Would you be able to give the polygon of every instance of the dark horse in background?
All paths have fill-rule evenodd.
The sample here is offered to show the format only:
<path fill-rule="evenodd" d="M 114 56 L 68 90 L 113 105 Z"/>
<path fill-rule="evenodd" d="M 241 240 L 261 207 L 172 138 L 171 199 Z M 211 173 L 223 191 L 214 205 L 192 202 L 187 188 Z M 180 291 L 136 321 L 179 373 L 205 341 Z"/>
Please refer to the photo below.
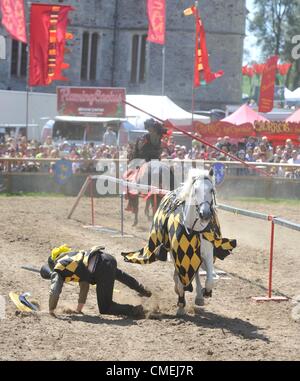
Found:
<path fill-rule="evenodd" d="M 153 119 L 149 119 L 144 122 L 145 129 L 149 132 L 137 139 L 135 146 L 130 158 L 128 169 L 123 178 L 130 183 L 144 185 L 140 189 L 133 185 L 127 187 L 127 191 L 128 205 L 127 210 L 132 211 L 135 217 L 133 226 L 137 225 L 138 223 L 139 196 L 144 195 L 146 202 L 145 213 L 150 219 L 150 207 L 151 205 L 154 213 L 164 195 L 149 187 L 151 185 L 157 189 L 164 189 L 168 191 L 174 189 L 174 172 L 171 165 L 160 161 L 162 150 L 162 138 L 168 134 L 168 130 L 159 122 Z"/>
<path fill-rule="evenodd" d="M 137 184 L 141 185 L 141 188 L 133 186 L 128 186 L 126 197 L 128 200 L 128 205 L 126 210 L 134 213 L 134 221 L 133 226 L 138 225 L 139 198 L 142 197 L 146 200 L 145 209 L 145 214 L 151 221 L 157 209 L 159 206 L 161 201 L 165 195 L 165 192 L 159 192 L 158 189 L 162 189 L 167 191 L 174 190 L 175 183 L 174 172 L 174 168 L 166 162 L 162 162 L 158 160 L 154 160 L 147 162 L 141 162 L 139 167 L 138 162 L 130 163 L 128 171 L 124 175 L 125 180 L 133 184 Z M 152 213 L 150 215 L 150 209 L 152 209 Z"/>

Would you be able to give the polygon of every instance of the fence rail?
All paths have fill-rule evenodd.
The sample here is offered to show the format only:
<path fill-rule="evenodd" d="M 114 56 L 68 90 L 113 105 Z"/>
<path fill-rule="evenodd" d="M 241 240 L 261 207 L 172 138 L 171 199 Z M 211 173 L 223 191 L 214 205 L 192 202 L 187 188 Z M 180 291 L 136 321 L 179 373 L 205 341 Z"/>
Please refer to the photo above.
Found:
<path fill-rule="evenodd" d="M 270 220 L 270 216 L 260 213 L 246 210 L 229 206 L 227 205 L 222 204 L 218 204 L 218 208 L 225 211 L 231 212 L 238 215 L 241 215 L 254 218 L 263 220 L 268 221 Z"/>
<path fill-rule="evenodd" d="M 218 204 L 219 209 L 239 215 L 247 216 L 248 217 L 268 221 L 272 222 L 271 223 L 270 251 L 269 270 L 269 276 L 268 295 L 265 297 L 257 297 L 253 298 L 256 302 L 275 301 L 279 302 L 288 300 L 284 297 L 272 296 L 273 266 L 274 249 L 275 237 L 275 225 L 278 225 L 287 228 L 291 230 L 300 231 L 300 224 L 299 224 L 286 220 L 270 215 L 260 213 L 237 208 L 222 204 Z"/>
<path fill-rule="evenodd" d="M 270 215 L 265 214 L 246 210 L 229 206 L 227 205 L 222 204 L 218 204 L 218 208 L 222 210 L 234 213 L 234 214 L 246 216 L 252 218 L 259 219 L 267 221 L 271 221 L 276 225 L 282 226 L 292 230 L 300 231 L 300 224 L 295 223 L 281 218 Z"/>
<path fill-rule="evenodd" d="M 161 162 L 176 164 L 189 165 L 197 165 L 202 164 L 205 166 L 210 166 L 219 163 L 224 164 L 225 168 L 228 169 L 232 168 L 236 169 L 245 168 L 244 165 L 239 162 L 231 161 L 204 160 L 189 160 L 191 159 L 181 160 L 165 159 Z M 33 158 L 10 158 L 0 157 L 0 163 L 5 163 L 10 171 L 13 165 L 22 163 L 24 164 L 31 163 L 35 163 L 50 164 L 62 160 L 61 158 L 39 158 L 41 159 Z M 248 162 L 246 163 L 258 168 L 263 169 L 267 169 L 278 168 L 300 170 L 300 164 L 276 163 L 268 163 Z M 76 163 L 81 163 L 96 164 L 100 162 L 107 163 L 124 164 L 128 163 L 128 159 L 106 159 L 102 158 L 98 159 L 87 159 L 81 158 L 79 159 L 66 159 L 69 161 Z M 252 168 L 247 168 L 250 170 Z"/>
<path fill-rule="evenodd" d="M 274 224 L 277 225 L 287 228 L 292 229 L 290 230 L 300 231 L 300 224 L 298 224 L 279 218 L 275 217 L 277 218 L 274 218 Z"/>

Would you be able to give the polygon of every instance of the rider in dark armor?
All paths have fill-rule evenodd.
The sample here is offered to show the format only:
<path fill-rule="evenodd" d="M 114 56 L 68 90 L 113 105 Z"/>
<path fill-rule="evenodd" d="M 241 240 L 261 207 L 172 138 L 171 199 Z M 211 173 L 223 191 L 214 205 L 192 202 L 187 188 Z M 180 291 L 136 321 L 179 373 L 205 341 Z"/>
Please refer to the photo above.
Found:
<path fill-rule="evenodd" d="M 162 152 L 161 145 L 162 136 L 168 131 L 166 130 L 161 123 L 157 122 L 153 119 L 145 120 L 144 126 L 145 124 L 145 129 L 149 131 L 148 133 L 138 139 L 136 143 L 135 148 L 133 155 L 133 159 L 143 159 L 147 162 L 154 160 L 159 160 Z"/>
<path fill-rule="evenodd" d="M 152 160 L 159 160 L 162 152 L 162 137 L 167 133 L 167 129 L 164 128 L 162 124 L 158 122 L 153 119 L 149 119 L 144 122 L 145 129 L 150 131 L 143 136 L 137 139 L 133 152 L 130 156 L 128 160 L 140 159 L 144 160 L 148 163 Z M 138 222 L 138 214 L 139 198 L 137 194 L 133 194 L 127 193 L 128 203 L 127 210 L 131 211 L 135 214 L 134 227 Z M 149 193 L 147 197 L 146 206 L 145 210 L 148 211 L 151 201 L 151 194 Z M 151 184 L 150 172 L 149 174 L 148 184 Z M 139 172 L 143 174 L 143 171 Z"/>

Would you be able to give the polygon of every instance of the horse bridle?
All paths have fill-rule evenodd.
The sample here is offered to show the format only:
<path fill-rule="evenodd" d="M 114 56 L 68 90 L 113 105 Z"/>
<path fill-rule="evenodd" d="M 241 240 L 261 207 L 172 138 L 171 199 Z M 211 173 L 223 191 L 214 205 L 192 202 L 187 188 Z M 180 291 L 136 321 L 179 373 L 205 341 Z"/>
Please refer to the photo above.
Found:
<path fill-rule="evenodd" d="M 202 219 L 201 214 L 201 206 L 207 203 L 208 205 L 209 203 L 210 210 L 212 213 L 213 215 L 214 211 L 214 207 L 216 206 L 216 196 L 214 187 L 213 183 L 209 177 L 204 177 L 204 180 L 208 180 L 211 183 L 212 187 L 212 193 L 213 195 L 212 200 L 211 202 L 207 201 L 205 201 L 201 203 L 196 205 L 196 211 L 199 217 L 195 219 L 194 223 L 191 230 L 193 230 L 197 222 Z M 194 179 L 193 184 L 201 178 L 199 177 L 198 177 Z"/>

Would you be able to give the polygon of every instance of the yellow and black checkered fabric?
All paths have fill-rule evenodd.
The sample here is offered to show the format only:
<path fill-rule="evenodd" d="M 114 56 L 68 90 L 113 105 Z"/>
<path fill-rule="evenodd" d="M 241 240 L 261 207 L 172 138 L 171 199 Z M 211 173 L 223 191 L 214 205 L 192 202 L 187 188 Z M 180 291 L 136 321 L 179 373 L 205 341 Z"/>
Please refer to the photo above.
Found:
<path fill-rule="evenodd" d="M 122 253 L 126 262 L 141 264 L 150 264 L 157 260 L 157 254 L 162 247 L 171 253 L 174 259 L 176 270 L 183 285 L 188 286 L 192 281 L 201 264 L 200 248 L 201 244 L 200 233 L 193 231 L 188 232 L 183 223 L 182 218 L 182 203 L 177 202 L 175 192 L 170 192 L 162 201 L 155 215 L 148 243 L 143 249 L 137 252 Z M 203 238 L 211 242 L 214 246 L 214 253 L 216 257 L 225 258 L 236 245 L 236 240 L 222 239 L 219 222 L 215 213 L 212 221 L 202 234 Z"/>
<path fill-rule="evenodd" d="M 82 278 L 83 270 L 87 268 L 88 264 L 88 260 L 90 252 L 82 251 L 77 252 L 68 252 L 64 255 L 59 258 L 56 263 L 54 269 L 57 272 L 64 278 L 65 282 L 72 282 L 70 281 L 79 282 Z"/>

